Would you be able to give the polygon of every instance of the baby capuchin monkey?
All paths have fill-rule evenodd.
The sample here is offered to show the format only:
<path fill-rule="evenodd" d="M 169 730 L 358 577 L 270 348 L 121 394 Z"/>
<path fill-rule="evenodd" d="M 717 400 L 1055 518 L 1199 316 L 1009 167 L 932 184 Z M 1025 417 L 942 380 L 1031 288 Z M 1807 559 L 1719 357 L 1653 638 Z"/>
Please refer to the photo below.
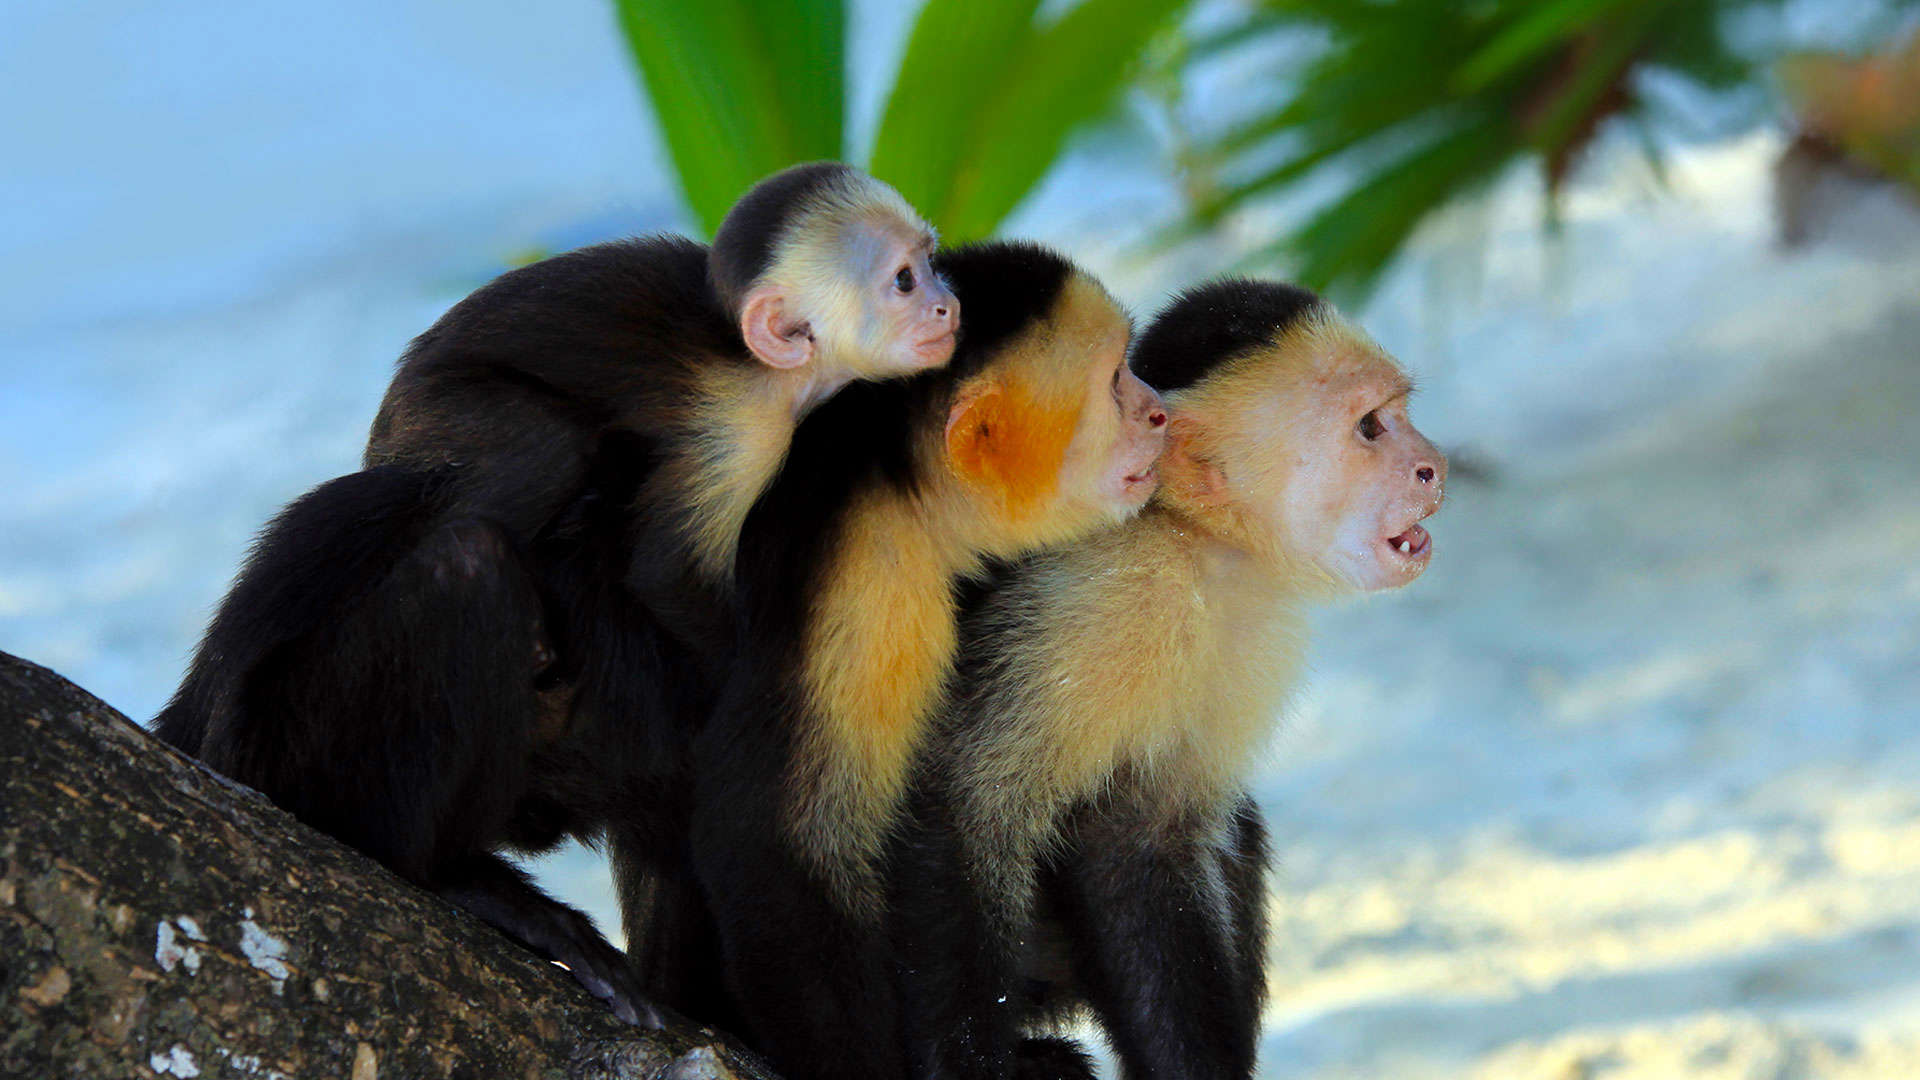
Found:
<path fill-rule="evenodd" d="M 1058 255 L 1030 244 L 996 243 L 958 249 L 935 258 L 969 313 L 950 367 L 905 381 L 851 386 L 802 422 L 782 472 L 744 524 L 739 555 L 743 646 L 716 713 L 694 741 L 691 859 L 718 934 L 728 993 L 749 1041 L 792 1079 L 905 1076 L 881 857 L 957 652 L 955 588 L 992 558 L 1010 558 L 1110 526 L 1137 511 L 1151 492 L 1167 419 L 1156 395 L 1126 367 L 1129 320 L 1097 282 Z"/>
<path fill-rule="evenodd" d="M 754 187 L 726 216 L 712 247 L 663 236 L 598 245 L 507 273 L 456 305 L 409 346 L 372 428 L 363 471 L 322 485 L 287 508 L 260 537 L 155 729 L 165 739 L 565 966 L 627 1019 L 656 1020 L 643 982 L 584 915 L 544 895 L 499 850 L 545 851 L 569 836 L 596 840 L 615 819 L 636 835 L 685 835 L 686 810 L 671 796 L 649 803 L 645 793 L 684 791 L 685 730 L 709 710 L 734 640 L 726 602 L 740 522 L 781 463 L 798 420 L 850 381 L 899 377 L 945 364 L 956 342 L 960 306 L 931 265 L 934 233 L 890 187 L 841 164 L 789 168 Z"/>
<path fill-rule="evenodd" d="M 948 362 L 960 323 L 960 305 L 929 263 L 938 238 L 893 188 L 842 163 L 819 162 L 790 168 L 757 184 L 726 215 L 710 250 L 682 237 L 658 236 L 600 244 L 509 272 L 459 303 L 408 347 L 373 424 L 364 463 L 455 466 L 465 476 L 463 505 L 500 522 L 523 539 L 553 519 L 596 465 L 642 472 L 633 517 L 667 533 L 666 542 L 711 585 L 728 582 L 741 519 L 777 469 L 798 419 L 853 380 L 893 378 Z M 663 552 L 649 545 L 638 556 L 657 566 Z"/>
<path fill-rule="evenodd" d="M 896 846 L 891 869 L 914 1076 L 1002 1076 L 1023 1023 L 1048 1019 L 1064 1003 L 1090 1003 L 1129 1077 L 1240 1078 L 1253 1074 L 1264 986 L 1265 831 L 1245 781 L 1301 673 L 1308 604 L 1344 593 L 1399 587 L 1419 576 L 1432 557 L 1432 539 L 1420 523 L 1440 507 L 1448 463 L 1408 419 L 1409 380 L 1389 356 L 1311 292 L 1283 285 L 1230 279 L 1187 291 L 1158 316 L 1134 349 L 1133 370 L 1165 393 L 1172 418 L 1157 496 L 1142 514 L 1117 529 L 1025 559 L 970 605 L 962 629 L 962 666 L 948 715 L 922 755 L 913 823 Z"/>

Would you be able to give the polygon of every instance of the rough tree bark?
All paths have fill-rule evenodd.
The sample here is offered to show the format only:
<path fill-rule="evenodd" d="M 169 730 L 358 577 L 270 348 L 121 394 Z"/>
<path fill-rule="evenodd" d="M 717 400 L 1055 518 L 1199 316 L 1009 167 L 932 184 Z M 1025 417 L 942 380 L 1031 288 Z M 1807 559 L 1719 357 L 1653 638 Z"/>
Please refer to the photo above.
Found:
<path fill-rule="evenodd" d="M 563 973 L 471 918 L 160 743 L 111 708 L 44 668 L 0 652 L 0 1012 L 0 1077 L 337 1077 L 347 1080 L 424 1077 L 626 1078 L 771 1080 L 771 1074 L 714 1033 L 685 1026 L 651 1034 L 623 1025 Z"/>

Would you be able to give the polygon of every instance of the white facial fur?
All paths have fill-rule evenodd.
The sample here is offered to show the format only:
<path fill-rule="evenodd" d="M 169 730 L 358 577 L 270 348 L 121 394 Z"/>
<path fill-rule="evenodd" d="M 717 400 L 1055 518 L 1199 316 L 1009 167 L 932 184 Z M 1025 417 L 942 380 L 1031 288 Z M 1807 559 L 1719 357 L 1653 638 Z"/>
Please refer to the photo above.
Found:
<path fill-rule="evenodd" d="M 885 378 L 943 365 L 951 358 L 960 322 L 960 304 L 929 263 L 938 240 L 934 233 L 892 189 L 869 178 L 858 190 L 842 192 L 797 215 L 772 265 L 742 300 L 741 331 L 750 351 L 772 367 L 790 369 L 811 365 L 828 389 L 849 380 Z"/>
<path fill-rule="evenodd" d="M 825 347 L 856 377 L 877 377 L 941 366 L 951 358 L 959 328 L 960 305 L 951 290 L 932 268 L 931 259 L 936 243 L 932 233 L 896 220 L 873 220 L 849 228 L 841 243 L 844 279 L 809 295 L 834 339 Z"/>
<path fill-rule="evenodd" d="M 1127 336 L 1123 331 L 1102 346 L 1104 361 L 1093 365 L 1079 423 L 1063 457 L 1061 490 L 1085 494 L 1105 515 L 1117 521 L 1129 517 L 1145 505 L 1159 483 L 1154 468 L 1165 445 L 1167 413 L 1158 394 L 1125 366 Z"/>
<path fill-rule="evenodd" d="M 1311 553 L 1314 563 L 1355 589 L 1372 591 L 1404 585 L 1423 573 L 1432 555 L 1431 538 L 1419 523 L 1440 509 L 1448 467 L 1445 457 L 1415 428 L 1406 411 L 1410 386 L 1396 365 L 1368 341 L 1353 334 L 1345 341 L 1324 341 L 1313 372 L 1296 387 L 1305 396 L 1304 421 L 1293 430 L 1295 462 L 1275 508 L 1296 550 Z"/>
<path fill-rule="evenodd" d="M 1271 348 L 1231 363 L 1231 368 L 1177 399 L 1175 427 L 1196 433 L 1198 465 L 1182 465 L 1183 481 L 1208 504 L 1225 508 L 1242 545 L 1314 567 L 1345 588 L 1369 592 L 1404 585 L 1420 575 L 1432 557 L 1432 539 L 1418 523 L 1440 508 L 1447 471 L 1446 458 L 1414 427 L 1406 412 L 1409 383 L 1397 364 L 1364 335 L 1328 310 L 1285 332 Z"/>

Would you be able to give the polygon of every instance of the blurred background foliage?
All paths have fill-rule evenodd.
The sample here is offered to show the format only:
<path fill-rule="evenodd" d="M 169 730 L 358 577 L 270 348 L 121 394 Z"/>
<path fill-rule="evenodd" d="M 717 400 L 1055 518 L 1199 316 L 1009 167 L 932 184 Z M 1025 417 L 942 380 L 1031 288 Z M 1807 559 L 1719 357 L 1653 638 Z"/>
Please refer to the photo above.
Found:
<path fill-rule="evenodd" d="M 1661 173 L 1661 126 L 1687 133 L 1703 124 L 1666 91 L 1677 80 L 1733 103 L 1718 124 L 1746 127 L 1783 114 L 1797 135 L 1782 168 L 1782 232 L 1795 239 L 1797 182 L 1828 166 L 1889 177 L 1920 192 L 1920 36 L 1899 31 L 1914 0 L 1893 0 L 1853 54 L 1787 56 L 1771 25 L 1783 0 L 1256 0 L 1188 14 L 1187 0 L 1097 0 L 1043 5 L 1037 0 L 932 0 L 918 13 L 865 165 L 901 190 L 953 242 L 991 233 L 1049 171 L 1073 133 L 1108 117 L 1127 91 L 1159 118 L 1167 159 L 1186 196 L 1187 216 L 1157 239 L 1170 244 L 1231 221 L 1236 213 L 1314 192 L 1321 197 L 1248 255 L 1246 268 L 1276 269 L 1343 298 L 1363 296 L 1431 214 L 1477 195 L 1519 161 L 1539 169 L 1544 182 L 1543 227 L 1553 228 L 1560 190 L 1598 135 L 1615 126 L 1632 134 L 1656 177 Z M 846 141 L 845 0 L 617 0 L 621 22 L 695 221 L 710 234 L 731 202 L 757 178 L 798 160 L 854 157 Z M 1265 91 L 1227 119 L 1192 115 L 1182 98 L 1192 76 L 1253 57 Z"/>
<path fill-rule="evenodd" d="M 1062 14 L 1041 13 L 1039 0 L 928 0 L 914 26 L 875 137 L 868 168 L 894 185 L 953 242 L 987 236 L 1051 167 L 1073 131 L 1109 111 L 1154 35 L 1185 5 L 1183 0 L 1084 0 Z M 757 179 L 788 164 L 820 158 L 852 159 L 845 142 L 845 5 L 843 0 L 617 0 L 621 25 L 643 79 L 689 207 L 709 236 L 733 201 Z"/>

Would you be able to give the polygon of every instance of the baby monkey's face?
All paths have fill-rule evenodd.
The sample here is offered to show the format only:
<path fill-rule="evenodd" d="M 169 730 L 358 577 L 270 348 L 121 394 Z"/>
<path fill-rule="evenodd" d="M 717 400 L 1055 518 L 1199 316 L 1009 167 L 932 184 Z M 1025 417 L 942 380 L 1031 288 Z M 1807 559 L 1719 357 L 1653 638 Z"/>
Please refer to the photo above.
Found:
<path fill-rule="evenodd" d="M 934 270 L 930 261 L 937 241 L 929 231 L 895 221 L 874 221 L 852 230 L 847 238 L 846 262 L 853 272 L 849 285 L 858 297 L 858 307 L 865 315 L 858 320 L 862 341 L 855 351 L 868 357 L 869 376 L 907 373 L 945 365 L 954 353 L 960 321 L 960 304 L 949 287 Z"/>

